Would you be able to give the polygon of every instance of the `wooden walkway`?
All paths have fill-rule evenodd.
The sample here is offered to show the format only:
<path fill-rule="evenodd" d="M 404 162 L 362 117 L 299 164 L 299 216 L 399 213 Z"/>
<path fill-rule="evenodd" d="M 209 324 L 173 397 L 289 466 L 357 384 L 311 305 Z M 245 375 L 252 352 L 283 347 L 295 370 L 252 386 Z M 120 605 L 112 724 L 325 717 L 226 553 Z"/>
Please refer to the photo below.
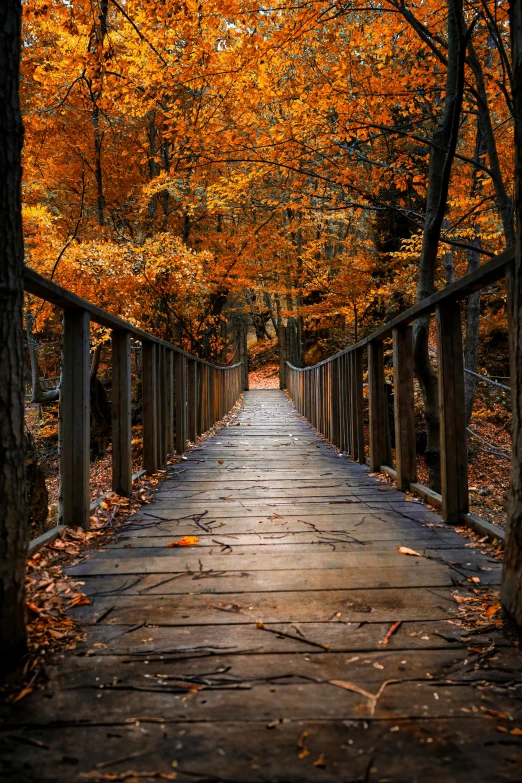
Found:
<path fill-rule="evenodd" d="M 500 583 L 500 567 L 419 503 L 405 501 L 404 495 L 369 476 L 367 468 L 341 457 L 298 416 L 281 391 L 249 391 L 238 422 L 203 443 L 169 471 L 153 505 L 145 506 L 117 541 L 70 570 L 83 581 L 92 604 L 74 610 L 87 625 L 87 642 L 50 669 L 50 686 L 11 707 L 1 727 L 2 780 L 33 781 L 139 780 L 176 779 L 182 781 L 372 781 L 513 781 L 522 779 L 522 696 L 520 654 L 493 628 L 470 634 L 456 624 L 460 606 L 453 594 L 468 597 L 477 586 Z M 198 546 L 169 549 L 169 543 L 185 535 L 199 536 Z M 399 545 L 416 550 L 422 557 L 401 555 Z M 395 623 L 401 623 L 385 645 L 386 634 Z"/>

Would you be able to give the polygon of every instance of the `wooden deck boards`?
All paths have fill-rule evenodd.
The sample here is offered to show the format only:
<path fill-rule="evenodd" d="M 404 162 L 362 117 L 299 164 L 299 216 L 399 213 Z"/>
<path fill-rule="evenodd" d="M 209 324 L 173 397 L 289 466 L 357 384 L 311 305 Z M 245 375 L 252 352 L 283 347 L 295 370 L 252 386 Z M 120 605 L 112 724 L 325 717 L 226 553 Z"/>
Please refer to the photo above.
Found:
<path fill-rule="evenodd" d="M 500 564 L 481 553 L 424 506 L 377 482 L 364 467 L 341 457 L 295 413 L 281 391 L 250 391 L 238 422 L 195 448 L 184 462 L 172 467 L 153 504 L 142 508 L 116 541 L 69 570 L 82 581 L 91 603 L 73 610 L 86 624 L 86 643 L 49 669 L 50 687 L 11 707 L 0 727 L 1 777 L 10 781 L 157 780 L 159 774 L 183 781 L 359 781 L 363 783 L 418 781 L 512 781 L 520 778 L 522 739 L 513 729 L 522 726 L 522 681 L 519 652 L 493 627 L 468 633 L 456 623 L 460 607 L 453 594 L 470 595 L 478 577 L 481 586 L 500 584 Z M 200 543 L 194 548 L 169 548 L 167 544 L 183 535 L 197 535 Z M 381 642 L 392 622 L 401 625 L 385 646 Z M 400 544 L 418 551 L 419 558 L 399 554 Z M 149 777 L 121 777 L 131 769 Z"/>

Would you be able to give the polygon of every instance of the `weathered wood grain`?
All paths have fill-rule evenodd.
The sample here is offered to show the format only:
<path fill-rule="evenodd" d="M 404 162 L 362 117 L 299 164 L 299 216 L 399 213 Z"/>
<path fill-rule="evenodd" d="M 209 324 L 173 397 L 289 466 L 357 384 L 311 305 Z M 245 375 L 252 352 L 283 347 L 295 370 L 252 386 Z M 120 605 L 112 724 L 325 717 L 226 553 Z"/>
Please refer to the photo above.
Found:
<path fill-rule="evenodd" d="M 0 772 L 2 780 L 65 783 L 104 779 L 130 771 L 176 774 L 179 781 L 306 783 L 310 781 L 408 782 L 516 780 L 522 757 L 522 740 L 512 729 L 522 725 L 520 656 L 495 624 L 470 632 L 460 625 L 460 605 L 455 598 L 500 582 L 500 564 L 494 556 L 482 553 L 427 507 L 378 482 L 363 465 L 338 456 L 293 410 L 281 391 L 249 391 L 241 417 L 187 454 L 188 459 L 170 466 L 153 499 L 133 516 L 115 539 L 67 570 L 81 582 L 90 603 L 70 612 L 85 623 L 85 640 L 47 670 L 47 685 L 0 712 Z M 201 405 L 197 425 L 208 424 L 223 401 L 210 368 L 204 366 L 198 384 Z M 346 440 L 347 417 L 316 397 L 310 410 L 324 428 Z M 168 547 L 185 534 L 199 537 L 195 547 Z M 375 694 L 384 686 L 372 716 L 371 700 L 356 688 Z M 420 553 L 407 557 L 397 550 L 402 544 Z M 397 627 L 384 646 L 383 641 L 396 622 Z M 351 422 L 351 439 L 360 424 Z"/>

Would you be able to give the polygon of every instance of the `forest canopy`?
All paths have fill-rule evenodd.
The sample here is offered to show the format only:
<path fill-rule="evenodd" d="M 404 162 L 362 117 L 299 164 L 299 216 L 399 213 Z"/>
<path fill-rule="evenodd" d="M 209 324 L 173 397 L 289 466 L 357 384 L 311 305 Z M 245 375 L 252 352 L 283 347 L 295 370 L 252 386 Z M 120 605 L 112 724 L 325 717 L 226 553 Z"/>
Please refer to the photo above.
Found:
<path fill-rule="evenodd" d="M 507 0 L 332 0 L 279 0 L 263 4 L 256 0 L 24 0 L 22 99 L 25 129 L 24 204 L 26 263 L 34 269 L 134 323 L 203 356 L 217 356 L 221 346 L 217 326 L 230 312 L 295 324 L 299 336 L 296 361 L 305 362 L 307 348 L 320 341 L 326 351 L 350 342 L 392 315 L 514 242 L 513 157 L 508 10 Z M 51 314 L 44 308 L 37 313 L 39 330 Z M 487 324 L 490 329 L 505 316 L 501 307 Z"/>

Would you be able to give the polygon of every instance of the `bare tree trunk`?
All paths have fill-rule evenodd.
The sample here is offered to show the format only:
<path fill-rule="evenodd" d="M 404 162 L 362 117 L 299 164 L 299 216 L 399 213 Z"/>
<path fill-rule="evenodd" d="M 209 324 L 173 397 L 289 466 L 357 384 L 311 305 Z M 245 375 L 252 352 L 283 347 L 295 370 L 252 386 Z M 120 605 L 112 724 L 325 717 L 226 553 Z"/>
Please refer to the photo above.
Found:
<path fill-rule="evenodd" d="M 479 127 L 483 138 L 483 143 L 487 151 L 491 176 L 495 191 L 497 208 L 502 221 L 504 234 L 507 248 L 515 244 L 515 231 L 513 202 L 508 193 L 503 179 L 492 122 L 484 76 L 482 66 L 470 39 L 468 43 L 468 61 L 474 74 L 476 86 L 475 96 L 477 101 Z"/>
<path fill-rule="evenodd" d="M 102 158 L 103 136 L 100 126 L 100 111 L 97 102 L 102 95 L 101 88 L 101 62 L 103 55 L 103 46 L 105 37 L 107 32 L 108 0 L 100 0 L 100 7 L 94 34 L 94 42 L 95 52 L 98 58 L 98 65 L 99 87 L 93 92 L 91 89 L 91 96 L 94 106 L 91 115 L 91 120 L 93 128 L 94 140 L 94 171 L 96 183 L 97 197 L 97 214 L 98 224 L 101 226 L 105 225 L 105 201 L 103 189 L 103 181 Z"/>
<path fill-rule="evenodd" d="M 21 212 L 21 157 L 23 133 L 19 101 L 19 76 L 22 4 L 17 0 L 4 0 L 0 5 L 0 149 L 0 665 L 3 670 L 17 663 L 26 648 L 25 605 L 26 517 L 24 447 L 24 368 L 23 345 L 23 267 L 24 257 Z"/>
<path fill-rule="evenodd" d="M 462 7 L 462 0 L 447 0 L 448 12 L 448 47 L 446 83 L 443 116 L 433 135 L 433 145 L 430 150 L 427 202 L 416 298 L 418 303 L 434 292 L 437 258 L 443 219 L 445 214 L 450 176 L 458 137 L 458 130 L 464 83 L 464 37 Z M 414 339 L 413 354 L 415 371 L 422 391 L 427 434 L 427 445 L 425 455 L 431 489 L 440 491 L 440 432 L 437 376 L 431 364 L 429 354 L 429 317 L 417 319 L 414 325 Z"/>
<path fill-rule="evenodd" d="M 467 300 L 466 327 L 466 336 L 464 350 L 464 366 L 473 372 L 477 372 L 478 364 L 479 331 L 480 309 L 480 290 L 469 296 Z M 464 376 L 465 390 L 465 409 L 466 425 L 469 426 L 471 420 L 476 393 L 477 379 L 472 375 L 466 372 Z M 478 250 L 468 249 L 468 273 L 480 266 L 480 255 Z M 473 238 L 470 243 L 480 248 L 480 238 Z"/>
<path fill-rule="evenodd" d="M 455 279 L 455 275 L 454 256 L 453 247 L 449 246 L 444 252 L 443 259 L 444 276 L 446 285 L 453 283 Z M 445 219 L 443 223 L 444 230 L 449 227 L 449 221 Z"/>
<path fill-rule="evenodd" d="M 464 348 L 464 366 L 473 372 L 477 372 L 478 364 L 480 305 L 480 290 L 469 296 L 467 300 L 466 327 L 466 336 Z M 479 170 L 478 165 L 485 160 L 487 146 L 482 128 L 482 122 L 479 114 L 477 121 L 475 152 L 475 166 L 473 172 L 471 191 L 471 198 L 482 190 L 482 181 L 478 176 Z M 476 394 L 477 380 L 475 376 L 465 372 L 464 380 L 465 384 L 465 408 L 466 426 L 470 424 Z M 470 244 L 474 247 L 467 250 L 468 264 L 468 273 L 480 267 L 480 245 L 479 228 L 476 226 L 476 236 L 471 239 Z"/>
<path fill-rule="evenodd" d="M 505 610 L 519 626 L 522 626 L 522 233 L 519 231 L 516 241 L 516 258 L 510 278 L 510 312 L 511 316 L 510 335 L 513 418 L 513 435 L 510 492 L 508 511 L 508 519 L 502 585 L 502 602 Z M 522 226 L 522 4 L 517 0 L 513 0 L 510 6 L 513 72 L 512 80 L 515 128 L 516 217 L 518 226 Z"/>
<path fill-rule="evenodd" d="M 105 225 L 105 203 L 103 191 L 102 156 L 103 135 L 100 129 L 99 116 L 99 107 L 95 106 L 91 114 L 94 136 L 94 150 L 95 154 L 94 167 L 97 195 L 97 214 L 98 224 L 101 226 Z"/>

